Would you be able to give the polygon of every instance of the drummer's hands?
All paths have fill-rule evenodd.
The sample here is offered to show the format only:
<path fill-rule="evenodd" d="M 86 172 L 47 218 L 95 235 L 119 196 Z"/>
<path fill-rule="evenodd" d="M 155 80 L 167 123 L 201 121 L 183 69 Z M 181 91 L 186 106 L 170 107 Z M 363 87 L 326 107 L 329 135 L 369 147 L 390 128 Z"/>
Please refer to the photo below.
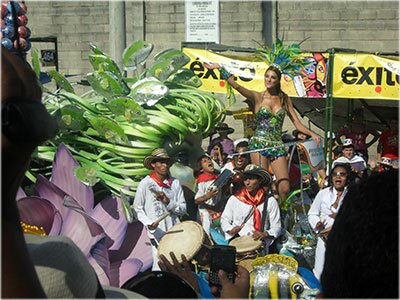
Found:
<path fill-rule="evenodd" d="M 214 286 L 211 289 L 212 293 L 217 297 L 222 298 L 238 298 L 247 299 L 249 291 L 250 283 L 250 276 L 248 270 L 238 264 L 237 268 L 237 272 L 235 276 L 235 283 L 232 283 L 228 278 L 226 274 L 223 270 L 219 270 L 218 275 L 222 286 L 221 290 Z"/>
<path fill-rule="evenodd" d="M 206 194 L 207 200 L 212 198 L 213 197 L 218 194 L 218 190 L 217 188 L 213 188 L 209 190 Z"/>
<path fill-rule="evenodd" d="M 329 216 L 334 219 L 336 218 L 337 214 L 338 213 L 332 212 Z"/>
<path fill-rule="evenodd" d="M 149 230 L 154 230 L 158 227 L 159 223 L 157 222 L 155 222 L 147 226 Z"/>
<path fill-rule="evenodd" d="M 261 240 L 268 237 L 269 236 L 268 232 L 262 232 L 254 230 L 252 236 L 254 240 Z"/>
<path fill-rule="evenodd" d="M 165 193 L 161 191 L 158 191 L 154 194 L 156 194 L 156 200 L 160 201 L 167 205 L 169 204 L 170 200 L 166 195 Z"/>
<path fill-rule="evenodd" d="M 325 221 L 323 222 L 319 221 L 316 225 L 314 231 L 317 232 L 318 232 L 325 228 L 326 223 Z"/>
<path fill-rule="evenodd" d="M 241 231 L 239 230 L 241 230 L 243 226 L 236 226 L 231 229 L 232 230 L 227 231 L 228 234 L 233 236 L 239 232 Z"/>
<path fill-rule="evenodd" d="M 174 253 L 170 251 L 170 255 L 173 261 L 172 265 L 165 256 L 161 254 L 160 256 L 160 260 L 158 263 L 162 271 L 164 271 L 172 273 L 178 276 L 190 284 L 199 295 L 200 291 L 199 286 L 197 281 L 191 269 L 186 257 L 182 253 L 181 257 L 183 262 L 179 263 Z"/>

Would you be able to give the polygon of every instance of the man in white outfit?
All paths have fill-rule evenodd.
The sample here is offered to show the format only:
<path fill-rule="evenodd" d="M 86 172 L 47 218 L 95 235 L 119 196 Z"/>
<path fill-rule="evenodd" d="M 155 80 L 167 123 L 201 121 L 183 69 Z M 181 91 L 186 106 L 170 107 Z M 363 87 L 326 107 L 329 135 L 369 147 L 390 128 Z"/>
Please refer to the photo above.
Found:
<path fill-rule="evenodd" d="M 169 169 L 172 162 L 165 149 L 159 148 L 153 151 L 151 155 L 145 158 L 144 162 L 144 166 L 153 171 L 140 182 L 137 189 L 134 201 L 134 208 L 137 214 L 138 220 L 148 227 L 148 234 L 152 242 L 153 262 L 152 270 L 160 270 L 158 263 L 157 247 L 159 242 L 170 227 L 180 222 L 179 217 L 186 213 L 186 202 L 183 193 L 182 186 L 178 180 L 170 176 Z"/>
<path fill-rule="evenodd" d="M 316 233 L 320 233 L 324 229 L 329 230 L 333 225 L 337 213 L 347 192 L 347 187 L 349 179 L 350 168 L 339 164 L 332 169 L 330 181 L 331 185 L 329 188 L 320 190 L 316 196 L 308 212 L 308 221 Z M 325 241 L 320 235 L 318 238 L 315 257 L 315 265 L 313 270 L 314 274 L 319 280 L 323 269 L 325 250 Z"/>
<path fill-rule="evenodd" d="M 241 236 L 252 235 L 255 240 L 264 240 L 265 250 L 268 251 L 268 248 L 276 238 L 280 235 L 282 230 L 281 225 L 280 213 L 278 204 L 275 198 L 271 196 L 269 197 L 265 187 L 269 186 L 272 180 L 268 172 L 264 169 L 250 163 L 245 169 L 243 173 L 244 183 L 244 187 L 229 198 L 221 217 L 221 227 L 225 234 L 225 240 L 231 239 L 237 235 Z M 263 209 L 266 204 L 266 210 Z M 266 214 L 263 219 L 263 213 Z M 264 224 L 261 223 L 264 218 Z"/>
<path fill-rule="evenodd" d="M 355 147 L 352 139 L 345 139 L 342 146 L 342 156 L 336 159 L 332 164 L 332 168 L 339 164 L 344 164 L 349 163 L 353 171 L 357 174 L 357 176 L 361 178 L 363 174 L 364 171 L 367 167 L 365 160 L 360 156 L 355 154 Z"/>

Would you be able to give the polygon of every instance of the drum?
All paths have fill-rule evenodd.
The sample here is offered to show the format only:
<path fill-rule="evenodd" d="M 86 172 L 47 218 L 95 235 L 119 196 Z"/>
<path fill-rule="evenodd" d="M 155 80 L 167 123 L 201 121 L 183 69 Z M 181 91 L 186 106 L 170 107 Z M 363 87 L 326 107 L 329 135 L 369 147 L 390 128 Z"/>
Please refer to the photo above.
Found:
<path fill-rule="evenodd" d="M 230 241 L 229 245 L 234 246 L 236 247 L 237 255 L 237 261 L 240 261 L 246 259 L 253 259 L 257 257 L 259 253 L 259 251 L 262 245 L 262 241 L 260 240 L 254 240 L 252 236 L 241 236 Z"/>
<path fill-rule="evenodd" d="M 185 221 L 172 226 L 160 240 L 158 248 L 158 257 L 162 254 L 172 263 L 172 259 L 169 252 L 173 252 L 177 258 L 179 263 L 183 262 L 181 256 L 183 253 L 189 261 L 193 260 L 196 265 L 203 266 L 209 265 L 210 257 L 210 249 L 212 244 L 208 236 L 204 231 L 201 225 L 193 221 Z"/>
<path fill-rule="evenodd" d="M 332 228 L 333 227 L 328 227 L 330 228 L 326 228 L 320 231 L 319 235 L 318 233 L 319 237 L 321 237 L 324 242 L 326 243 L 326 242 L 328 238 L 328 236 Z"/>
<path fill-rule="evenodd" d="M 252 261 L 259 255 L 259 251 L 262 246 L 262 241 L 260 240 L 255 241 L 252 236 L 241 236 L 230 241 L 229 245 L 236 247 L 237 254 L 236 259 L 239 265 L 243 266 L 245 268 L 250 272 L 253 270 Z"/>

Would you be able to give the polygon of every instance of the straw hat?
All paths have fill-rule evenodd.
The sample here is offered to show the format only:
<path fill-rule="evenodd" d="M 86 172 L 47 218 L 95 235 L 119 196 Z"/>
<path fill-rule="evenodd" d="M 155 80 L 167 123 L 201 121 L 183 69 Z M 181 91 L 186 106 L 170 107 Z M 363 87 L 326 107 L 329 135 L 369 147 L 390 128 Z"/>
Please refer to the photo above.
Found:
<path fill-rule="evenodd" d="M 228 126 L 229 125 L 225 123 L 221 123 L 220 125 L 215 127 L 215 131 L 218 133 L 225 132 L 228 134 L 230 134 L 234 132 L 234 129 Z"/>
<path fill-rule="evenodd" d="M 167 160 L 171 163 L 172 162 L 172 158 L 169 156 L 164 148 L 158 148 L 154 150 L 153 151 L 150 156 L 147 156 L 144 160 L 144 166 L 148 169 L 152 169 L 154 168 L 150 165 L 156 160 Z"/>
<path fill-rule="evenodd" d="M 264 169 L 258 166 L 253 164 L 250 164 L 246 166 L 243 172 L 243 175 L 256 175 L 260 177 L 261 179 L 261 184 L 264 185 L 268 185 L 272 182 L 272 178 L 270 174 Z"/>

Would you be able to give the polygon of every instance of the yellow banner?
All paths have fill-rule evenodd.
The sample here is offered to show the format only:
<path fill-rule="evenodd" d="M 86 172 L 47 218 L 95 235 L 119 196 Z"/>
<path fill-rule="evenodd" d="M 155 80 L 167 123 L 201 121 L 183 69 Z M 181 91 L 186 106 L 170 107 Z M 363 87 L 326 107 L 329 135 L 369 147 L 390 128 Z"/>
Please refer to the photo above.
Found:
<path fill-rule="evenodd" d="M 400 66 L 399 59 L 379 56 L 370 54 L 343 54 L 337 53 L 334 58 L 334 69 L 333 96 L 340 98 L 386 99 L 389 100 L 400 100 L 399 82 L 400 72 Z"/>
<path fill-rule="evenodd" d="M 203 84 L 200 89 L 207 91 L 219 93 L 226 93 L 225 81 L 221 78 L 218 70 L 209 70 L 204 67 L 204 63 L 218 63 L 224 67 L 227 71 L 235 75 L 235 78 L 239 84 L 251 90 L 262 91 L 265 89 L 264 82 L 264 74 L 268 66 L 263 62 L 255 61 L 255 54 L 239 55 L 227 55 L 213 52 L 208 50 L 191 48 L 183 48 L 183 52 L 192 60 L 185 66 L 190 69 L 202 80 Z M 300 97 L 321 98 L 326 97 L 327 66 L 328 56 L 326 53 L 305 53 L 304 55 L 310 62 L 309 66 L 304 70 L 305 75 L 292 78 L 287 75 L 283 75 L 281 81 L 281 87 L 284 92 L 293 97 Z"/>

